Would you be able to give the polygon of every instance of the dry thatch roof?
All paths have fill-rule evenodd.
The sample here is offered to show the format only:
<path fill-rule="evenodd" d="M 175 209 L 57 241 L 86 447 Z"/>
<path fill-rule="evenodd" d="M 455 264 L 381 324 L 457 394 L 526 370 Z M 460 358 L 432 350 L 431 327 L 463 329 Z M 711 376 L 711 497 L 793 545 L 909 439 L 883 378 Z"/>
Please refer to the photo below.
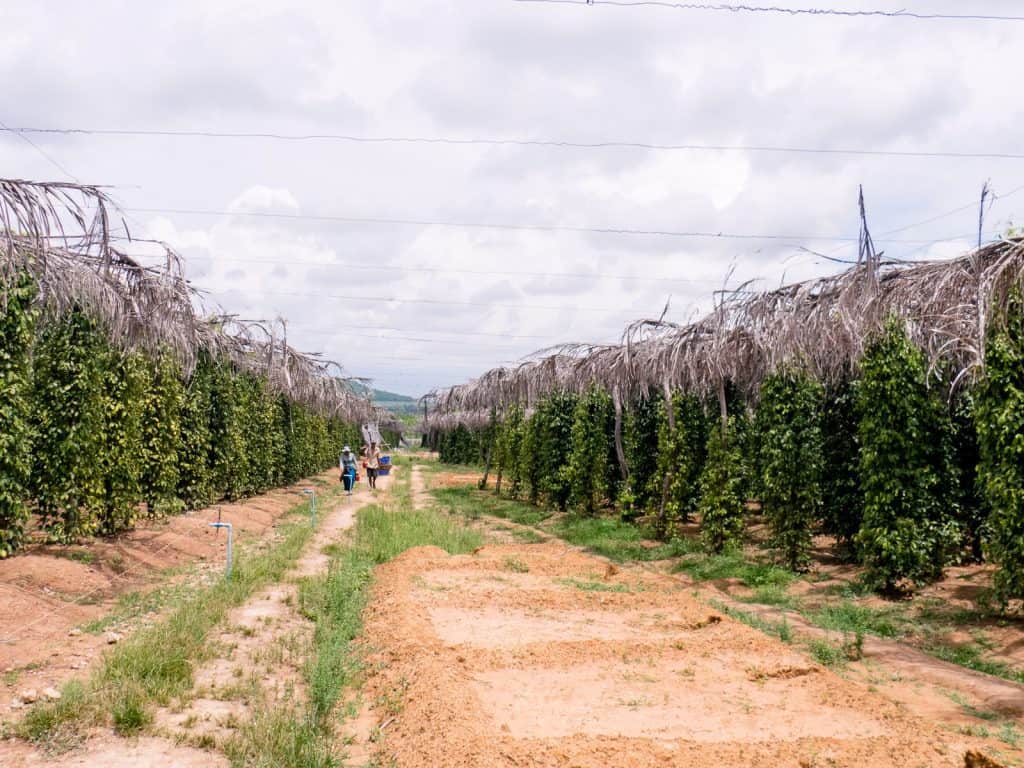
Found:
<path fill-rule="evenodd" d="M 799 282 L 769 291 L 753 291 L 749 285 L 717 294 L 715 310 L 694 322 L 681 326 L 658 320 L 645 320 L 628 326 L 619 345 L 569 344 L 540 352 L 536 358 L 516 368 L 497 368 L 468 383 L 434 393 L 435 425 L 479 421 L 479 413 L 516 404 L 529 406 L 553 390 L 584 391 L 591 387 L 602 388 L 619 398 L 646 397 L 651 390 L 713 393 L 726 380 L 753 394 L 767 375 L 789 365 L 803 366 L 822 381 L 832 381 L 858 366 L 867 342 L 892 315 L 904 319 L 912 341 L 924 352 L 932 370 L 953 376 L 954 386 L 981 373 L 984 365 L 984 342 L 989 324 L 999 321 L 1012 289 L 1024 283 L 1024 238 L 1009 238 L 985 246 L 957 259 L 910 263 L 882 262 L 868 246 L 866 258 L 838 274 Z"/>
<path fill-rule="evenodd" d="M 75 308 L 87 312 L 106 331 L 112 344 L 121 349 L 174 354 L 189 372 L 201 351 L 228 358 L 236 367 L 263 376 L 274 390 L 323 412 L 356 421 L 369 420 L 375 415 L 369 400 L 355 393 L 339 364 L 295 349 L 287 343 L 286 323 L 279 318 L 273 322 L 248 321 L 207 311 L 198 292 L 187 282 L 181 257 L 165 244 L 161 264 L 145 265 L 113 245 L 111 218 L 117 210 L 102 189 L 94 186 L 64 183 L 44 183 L 0 179 L 0 286 L 22 272 L 30 275 L 38 287 L 37 301 L 45 320 L 56 321 Z"/>

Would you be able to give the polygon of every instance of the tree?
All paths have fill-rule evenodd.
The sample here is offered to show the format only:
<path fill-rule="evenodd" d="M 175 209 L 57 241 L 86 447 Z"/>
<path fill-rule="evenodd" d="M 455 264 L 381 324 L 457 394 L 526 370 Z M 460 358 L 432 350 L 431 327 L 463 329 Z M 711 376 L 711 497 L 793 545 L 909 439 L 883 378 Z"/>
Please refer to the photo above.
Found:
<path fill-rule="evenodd" d="M 615 460 L 612 432 L 614 420 L 612 398 L 600 390 L 593 390 L 578 399 L 574 410 L 567 470 L 570 503 L 577 512 L 586 515 L 594 515 L 613 495 Z"/>
<path fill-rule="evenodd" d="M 859 418 L 860 476 L 864 499 L 864 514 L 857 541 L 868 569 L 868 579 L 885 592 L 903 591 L 910 585 L 930 582 L 941 575 L 953 531 L 939 494 L 942 486 L 938 469 L 943 464 L 941 419 L 944 407 L 927 385 L 924 355 L 909 341 L 902 321 L 893 318 L 869 345 L 862 362 L 862 377 L 858 385 L 857 404 Z"/>
<path fill-rule="evenodd" d="M 0 310 L 0 559 L 7 557 L 19 548 L 24 540 L 28 511 L 26 503 L 32 463 L 31 374 L 29 355 L 37 314 L 32 304 L 36 292 L 34 284 L 27 276 L 22 276 L 4 288 Z"/>
<path fill-rule="evenodd" d="M 142 482 L 145 464 L 142 430 L 144 411 L 144 396 L 147 384 L 147 371 L 144 359 L 137 353 L 124 354 L 108 348 L 101 361 L 102 374 L 103 440 L 101 451 L 94 459 L 101 467 L 103 487 L 103 502 L 98 519 L 98 533 L 108 535 L 128 530 L 134 525 L 143 496 Z"/>
<path fill-rule="evenodd" d="M 143 397 L 142 438 L 143 471 L 142 482 L 148 514 L 154 516 L 177 513 L 184 506 L 178 494 L 179 489 L 182 431 L 182 415 L 185 402 L 185 391 L 180 368 L 170 354 L 162 354 L 148 361 L 149 371 L 149 386 Z"/>
<path fill-rule="evenodd" d="M 861 489 L 859 471 L 860 451 L 855 387 L 848 374 L 827 390 L 822 409 L 823 458 L 826 469 L 822 475 L 822 517 L 825 531 L 836 537 L 839 548 L 849 559 L 856 560 L 855 538 L 861 526 L 863 515 L 863 494 Z"/>
<path fill-rule="evenodd" d="M 701 518 L 701 537 L 705 547 L 713 553 L 719 553 L 739 543 L 743 532 L 744 513 L 743 482 L 743 463 L 735 433 L 735 422 L 731 417 L 727 424 L 717 426 L 711 430 L 707 445 L 707 457 L 700 478 L 701 497 L 698 507 Z"/>
<path fill-rule="evenodd" d="M 823 466 L 823 446 L 820 416 L 823 393 L 820 386 L 802 371 L 790 370 L 771 375 L 763 382 L 755 426 L 759 447 L 759 484 L 764 510 L 771 526 L 774 546 L 781 550 L 786 564 L 791 570 L 802 571 L 809 565 L 813 525 L 818 517 L 822 502 L 821 481 Z"/>
<path fill-rule="evenodd" d="M 658 443 L 658 486 L 657 496 L 651 500 L 658 504 L 656 529 L 660 535 L 666 535 L 674 523 L 688 520 L 691 512 L 697 508 L 701 493 L 701 475 L 705 465 L 711 426 L 701 401 L 695 396 L 676 393 L 672 399 L 674 428 L 666 417 L 660 424 Z"/>
<path fill-rule="evenodd" d="M 649 397 L 638 400 L 627 410 L 624 420 L 624 434 L 623 445 L 629 472 L 628 482 L 624 483 L 619 498 L 623 516 L 629 518 L 639 514 L 657 504 L 660 498 L 661 486 L 658 476 L 659 450 L 659 433 L 664 417 L 663 399 L 658 393 Z"/>
<path fill-rule="evenodd" d="M 53 540 L 67 542 L 95 532 L 105 493 L 102 461 L 104 449 L 104 373 L 102 368 L 106 347 L 94 323 L 80 310 L 75 309 L 61 322 L 48 327 L 41 336 L 34 359 L 33 394 L 33 430 L 35 435 L 31 489 L 44 525 Z"/>
<path fill-rule="evenodd" d="M 1018 292 L 1012 296 L 1006 314 L 991 331 L 986 346 L 986 374 L 979 389 L 975 415 L 980 451 L 979 479 L 990 510 L 989 526 L 991 531 L 990 556 L 999 566 L 994 578 L 995 595 L 1005 608 L 1010 600 L 1024 598 L 1024 297 Z"/>

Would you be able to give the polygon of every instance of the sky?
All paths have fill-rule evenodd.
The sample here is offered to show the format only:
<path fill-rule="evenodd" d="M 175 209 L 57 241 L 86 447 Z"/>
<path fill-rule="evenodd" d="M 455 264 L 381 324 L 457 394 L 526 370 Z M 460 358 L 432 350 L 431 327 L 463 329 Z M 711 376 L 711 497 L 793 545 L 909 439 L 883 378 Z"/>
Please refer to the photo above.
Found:
<path fill-rule="evenodd" d="M 250 1 L 210 0 L 155 4 L 118 0 L 23 2 L 0 0 L 0 122 L 7 127 L 468 139 L 741 147 L 709 150 L 167 136 L 0 134 L 0 177 L 102 183 L 121 207 L 133 236 L 164 240 L 185 257 L 188 275 L 208 306 L 251 319 L 286 317 L 292 345 L 321 353 L 381 388 L 413 395 L 462 381 L 560 342 L 614 342 L 629 321 L 661 315 L 682 323 L 711 307 L 713 291 L 752 280 L 766 288 L 843 268 L 827 258 L 856 257 L 858 185 L 863 185 L 871 230 L 885 255 L 911 259 L 956 257 L 977 239 L 979 190 L 988 179 L 997 196 L 984 218 L 987 239 L 1024 220 L 1024 160 L 761 151 L 749 147 L 1024 155 L 1019 36 L 1024 23 L 821 17 L 481 0 Z M 909 0 L 897 7 L 923 12 L 964 13 L 958 0 Z M 896 9 L 885 0 L 818 1 L 817 8 Z M 1020 4 L 1006 0 L 971 0 L 971 13 L 1007 13 Z"/>

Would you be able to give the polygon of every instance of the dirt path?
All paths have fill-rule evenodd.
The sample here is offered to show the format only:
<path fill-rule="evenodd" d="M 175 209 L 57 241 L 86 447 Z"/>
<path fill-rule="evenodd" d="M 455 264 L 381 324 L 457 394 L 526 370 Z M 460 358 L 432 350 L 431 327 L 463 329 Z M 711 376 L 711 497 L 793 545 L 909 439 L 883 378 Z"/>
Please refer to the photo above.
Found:
<path fill-rule="evenodd" d="M 966 753 L 975 749 L 1006 763 L 1024 758 L 1001 741 L 964 736 L 918 716 L 867 686 L 814 663 L 800 648 L 777 641 L 712 609 L 676 579 L 635 569 L 623 570 L 553 540 L 538 544 L 487 546 L 473 555 L 450 556 L 435 547 L 412 550 L 379 568 L 365 626 L 368 644 L 380 650 L 369 665 L 379 671 L 367 682 L 367 696 L 377 702 L 376 721 L 385 726 L 377 762 L 399 766 L 572 766 L 576 768 L 705 765 L 782 766 L 964 766 Z M 419 468 L 413 468 L 412 485 L 418 505 L 426 502 L 426 492 Z"/>
<path fill-rule="evenodd" d="M 325 574 L 330 559 L 324 548 L 340 539 L 354 523 L 357 510 L 377 499 L 364 485 L 349 496 L 334 498 L 328 508 L 319 510 L 317 531 L 292 569 L 282 581 L 269 586 L 229 613 L 223 629 L 210 639 L 218 649 L 217 657 L 199 668 L 195 674 L 194 697 L 185 705 L 159 711 L 156 720 L 157 731 L 176 741 L 200 745 L 223 745 L 257 702 L 305 704 L 303 669 L 312 653 L 313 624 L 299 612 L 299 579 Z M 390 477 L 380 478 L 378 494 L 385 494 L 390 485 Z"/>
<path fill-rule="evenodd" d="M 236 540 L 267 536 L 284 513 L 306 499 L 301 490 L 338 481 L 334 470 L 309 480 L 237 503 L 227 503 L 158 521 L 141 521 L 136 529 L 114 538 L 94 540 L 78 546 L 34 546 L 25 553 L 0 562 L 0 670 L 4 676 L 0 691 L 0 717 L 18 714 L 12 707 L 23 692 L 58 688 L 65 680 L 83 675 L 107 647 L 106 628 L 123 636 L 154 618 L 144 610 L 127 620 L 110 620 L 121 595 L 172 584 L 201 583 L 217 577 L 222 569 L 227 538 L 207 525 L 213 519 L 233 523 Z M 81 631 L 89 622 L 108 623 L 104 630 Z"/>
<path fill-rule="evenodd" d="M 61 768 L 85 765 L 194 768 L 228 765 L 227 759 L 210 748 L 221 746 L 250 715 L 252 706 L 258 702 L 304 702 L 302 670 L 311 652 L 313 626 L 298 611 L 298 580 L 325 572 L 330 560 L 323 548 L 343 537 L 354 522 L 357 510 L 386 494 L 391 478 L 381 478 L 377 495 L 362 486 L 350 496 L 340 495 L 318 510 L 318 529 L 291 570 L 282 581 L 267 587 L 230 612 L 222 629 L 209 639 L 216 649 L 215 657 L 195 671 L 193 692 L 183 703 L 157 712 L 154 731 L 158 736 L 128 741 L 100 733 L 82 749 L 54 760 L 23 744 L 0 743 L 0 765 L 22 768 L 39 765 L 53 765 Z"/>

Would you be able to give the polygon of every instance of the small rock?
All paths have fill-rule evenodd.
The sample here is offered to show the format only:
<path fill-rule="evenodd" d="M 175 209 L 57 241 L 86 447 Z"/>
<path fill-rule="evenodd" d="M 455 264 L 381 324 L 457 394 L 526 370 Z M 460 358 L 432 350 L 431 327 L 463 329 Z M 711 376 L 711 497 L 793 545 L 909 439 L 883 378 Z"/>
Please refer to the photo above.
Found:
<path fill-rule="evenodd" d="M 122 640 L 123 636 L 117 632 L 109 631 L 104 635 L 105 640 L 107 644 L 115 644 Z"/>
<path fill-rule="evenodd" d="M 54 701 L 61 699 L 61 692 L 51 686 L 43 691 L 43 695 L 47 700 Z"/>
<path fill-rule="evenodd" d="M 10 709 L 15 710 L 21 709 L 25 705 L 18 699 L 13 699 L 9 705 Z"/>
<path fill-rule="evenodd" d="M 32 703 L 36 701 L 38 697 L 38 692 L 34 689 L 26 689 L 19 692 L 18 697 L 23 703 Z"/>
<path fill-rule="evenodd" d="M 78 628 L 74 628 L 69 631 L 69 636 L 79 636 L 82 634 L 82 630 Z"/>
<path fill-rule="evenodd" d="M 15 669 L 13 666 L 9 666 L 4 669 L 4 673 L 11 673 L 15 671 Z"/>

